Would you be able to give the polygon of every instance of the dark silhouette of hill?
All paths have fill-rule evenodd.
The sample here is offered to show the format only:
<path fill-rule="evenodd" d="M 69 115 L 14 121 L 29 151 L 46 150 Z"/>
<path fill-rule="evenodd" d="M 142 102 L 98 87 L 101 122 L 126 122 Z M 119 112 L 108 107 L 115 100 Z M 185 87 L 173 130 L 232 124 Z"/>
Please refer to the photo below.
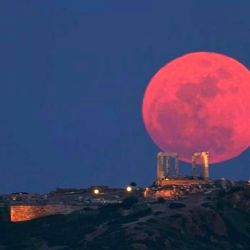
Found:
<path fill-rule="evenodd" d="M 86 208 L 68 215 L 55 215 L 42 218 L 31 221 L 15 223 L 9 223 L 5 222 L 0 224 L 0 249 L 14 250 L 31 249 L 39 250 L 52 249 L 59 249 L 63 250 L 76 249 L 88 249 L 92 250 L 111 249 L 127 250 L 134 249 L 145 249 L 160 250 L 164 249 L 179 250 L 217 250 L 221 249 L 234 250 L 245 250 L 250 249 L 250 191 L 248 187 L 235 187 L 227 191 L 218 191 L 208 194 L 192 194 L 184 199 L 177 201 L 168 201 L 160 200 L 156 202 L 148 203 L 134 197 L 127 198 L 122 204 L 112 204 L 101 207 L 97 209 Z"/>

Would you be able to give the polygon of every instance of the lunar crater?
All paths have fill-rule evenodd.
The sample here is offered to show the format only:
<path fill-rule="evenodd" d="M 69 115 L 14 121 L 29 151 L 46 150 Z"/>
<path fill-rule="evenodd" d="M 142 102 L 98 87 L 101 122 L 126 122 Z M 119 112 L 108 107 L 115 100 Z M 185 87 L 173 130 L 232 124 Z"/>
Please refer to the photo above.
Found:
<path fill-rule="evenodd" d="M 228 79 L 232 78 L 232 74 L 225 68 L 224 67 L 220 67 L 216 72 L 217 76 L 222 79 Z"/>

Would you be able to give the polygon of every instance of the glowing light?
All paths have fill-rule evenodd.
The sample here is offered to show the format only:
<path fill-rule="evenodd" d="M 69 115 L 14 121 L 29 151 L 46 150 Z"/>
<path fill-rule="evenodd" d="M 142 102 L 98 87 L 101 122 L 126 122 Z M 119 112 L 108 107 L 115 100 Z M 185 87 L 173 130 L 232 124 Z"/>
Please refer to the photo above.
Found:
<path fill-rule="evenodd" d="M 130 186 L 129 186 L 126 188 L 127 192 L 131 192 L 132 191 L 132 187 Z"/>
<path fill-rule="evenodd" d="M 94 194 L 99 194 L 100 193 L 99 189 L 94 189 Z"/>

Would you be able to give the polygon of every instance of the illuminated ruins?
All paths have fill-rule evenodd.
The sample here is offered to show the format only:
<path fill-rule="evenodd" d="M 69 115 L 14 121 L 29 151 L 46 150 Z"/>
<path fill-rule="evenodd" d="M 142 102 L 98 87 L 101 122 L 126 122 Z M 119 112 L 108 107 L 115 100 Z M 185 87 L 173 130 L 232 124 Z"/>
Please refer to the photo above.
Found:
<path fill-rule="evenodd" d="M 212 182 L 209 178 L 209 153 L 204 151 L 193 153 L 192 158 L 192 176 L 180 177 L 179 170 L 180 170 L 179 163 L 179 157 L 177 153 L 158 152 L 157 157 L 157 174 L 156 179 L 153 185 L 145 189 L 144 194 L 144 198 L 168 198 L 166 199 L 174 198 L 178 198 L 190 192 L 201 192 L 206 191 Z M 197 177 L 197 166 L 200 158 L 201 175 Z M 174 167 L 174 174 L 171 175 L 171 167 Z M 171 166 L 171 158 L 174 162 L 174 166 Z"/>

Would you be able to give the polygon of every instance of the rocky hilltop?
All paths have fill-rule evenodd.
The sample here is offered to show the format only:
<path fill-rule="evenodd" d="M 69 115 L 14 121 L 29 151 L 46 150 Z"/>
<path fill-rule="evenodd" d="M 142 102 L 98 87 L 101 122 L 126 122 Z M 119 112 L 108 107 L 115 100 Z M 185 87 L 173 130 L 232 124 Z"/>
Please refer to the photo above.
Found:
<path fill-rule="evenodd" d="M 160 199 L 157 201 L 147 202 L 132 196 L 127 198 L 120 204 L 110 204 L 96 209 L 86 208 L 68 215 L 56 215 L 25 222 L 13 223 L 3 221 L 0 225 L 0 249 L 33 249 L 40 250 L 51 249 L 55 250 L 84 249 L 111 249 L 128 250 L 132 249 L 151 250 L 161 250 L 165 249 L 178 250 L 206 250 L 210 249 L 245 250 L 250 249 L 250 188 L 246 186 L 235 186 L 226 191 L 218 190 L 208 193 L 191 194 L 178 201 L 167 201 Z"/>

